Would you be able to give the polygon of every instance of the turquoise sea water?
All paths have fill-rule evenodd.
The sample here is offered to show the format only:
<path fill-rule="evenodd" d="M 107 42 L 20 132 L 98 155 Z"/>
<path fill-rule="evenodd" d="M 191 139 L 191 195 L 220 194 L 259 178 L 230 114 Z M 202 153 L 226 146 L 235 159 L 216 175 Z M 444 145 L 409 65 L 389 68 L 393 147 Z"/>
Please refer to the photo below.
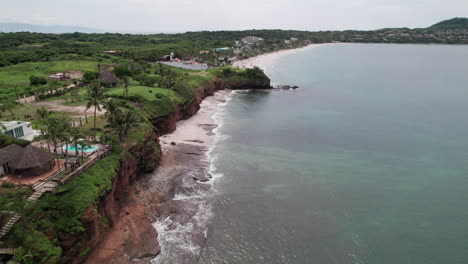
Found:
<path fill-rule="evenodd" d="M 208 231 L 206 244 L 202 251 L 199 263 L 313 263 L 321 264 L 344 263 L 397 264 L 468 263 L 468 46 L 347 44 L 320 47 L 278 59 L 266 68 L 275 83 L 298 85 L 302 88 L 296 91 L 242 92 L 235 94 L 225 109 L 224 124 L 219 132 L 229 137 L 217 144 L 212 154 L 216 159 L 217 172 L 225 175 L 214 184 L 219 194 L 214 197 L 214 219 Z"/>

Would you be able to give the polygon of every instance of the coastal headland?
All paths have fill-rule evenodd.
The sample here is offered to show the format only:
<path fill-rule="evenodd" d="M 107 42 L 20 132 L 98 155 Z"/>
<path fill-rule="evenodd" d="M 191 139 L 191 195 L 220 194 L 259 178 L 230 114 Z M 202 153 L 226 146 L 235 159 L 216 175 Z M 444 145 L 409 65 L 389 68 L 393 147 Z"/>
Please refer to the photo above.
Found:
<path fill-rule="evenodd" d="M 178 196 L 190 196 L 200 191 L 205 192 L 210 189 L 210 163 L 207 154 L 217 140 L 214 131 L 219 125 L 214 117 L 229 97 L 232 90 L 241 89 L 267 89 L 271 88 L 269 79 L 265 76 L 247 78 L 242 81 L 225 81 L 221 78 L 216 78 L 200 87 L 193 87 L 196 94 L 193 102 L 187 105 L 180 105 L 171 115 L 154 117 L 151 121 L 161 136 L 157 137 L 148 137 L 148 143 L 157 142 L 160 146 L 161 153 L 156 162 L 156 170 L 128 183 L 122 193 L 118 203 L 114 204 L 115 208 L 108 207 L 108 213 L 114 214 L 113 223 L 105 232 L 100 232 L 98 240 L 84 263 L 148 263 L 159 254 L 165 255 L 171 252 L 157 241 L 166 240 L 165 234 L 170 236 L 170 232 L 192 221 L 195 225 L 199 224 L 196 215 L 199 210 L 199 204 L 174 198 Z M 186 234 L 195 237 L 196 244 L 201 245 L 205 239 L 202 228 Z M 164 234 L 157 233 L 153 225 L 157 225 L 158 221 L 165 221 Z M 139 173 L 136 167 L 127 168 L 133 176 Z M 188 263 L 193 256 L 188 255 L 187 259 Z M 125 171 L 125 163 L 120 169 Z M 140 153 L 145 156 L 151 153 Z"/>

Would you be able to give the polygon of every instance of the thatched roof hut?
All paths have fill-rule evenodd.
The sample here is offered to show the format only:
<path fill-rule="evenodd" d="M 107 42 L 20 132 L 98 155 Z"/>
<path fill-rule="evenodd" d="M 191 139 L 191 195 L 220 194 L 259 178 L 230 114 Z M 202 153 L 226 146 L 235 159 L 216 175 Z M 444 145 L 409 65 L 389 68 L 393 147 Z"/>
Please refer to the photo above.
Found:
<path fill-rule="evenodd" d="M 6 166 L 9 171 L 15 174 L 20 174 L 24 176 L 32 176 L 39 175 L 46 171 L 50 170 L 54 159 L 53 155 L 38 148 L 31 145 L 27 145 L 26 147 L 21 147 L 15 144 L 13 144 L 1 149 L 0 150 L 0 165 Z"/>
<path fill-rule="evenodd" d="M 99 75 L 98 79 L 103 81 L 108 84 L 112 85 L 116 85 L 117 84 L 119 80 L 117 78 L 112 72 L 105 70 Z"/>

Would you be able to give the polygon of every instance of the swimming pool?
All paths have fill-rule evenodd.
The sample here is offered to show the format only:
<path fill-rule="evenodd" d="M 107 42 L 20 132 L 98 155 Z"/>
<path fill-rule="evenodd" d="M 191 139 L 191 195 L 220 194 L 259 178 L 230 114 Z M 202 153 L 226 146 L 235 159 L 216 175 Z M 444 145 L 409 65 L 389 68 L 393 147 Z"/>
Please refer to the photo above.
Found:
<path fill-rule="evenodd" d="M 77 148 L 80 153 L 81 151 L 88 152 L 92 152 L 98 149 L 99 147 L 96 145 L 92 145 L 83 149 L 81 145 L 79 145 L 78 143 Z M 65 150 L 72 151 L 76 151 L 76 150 L 75 146 L 69 144 L 67 148 L 63 147 Z"/>

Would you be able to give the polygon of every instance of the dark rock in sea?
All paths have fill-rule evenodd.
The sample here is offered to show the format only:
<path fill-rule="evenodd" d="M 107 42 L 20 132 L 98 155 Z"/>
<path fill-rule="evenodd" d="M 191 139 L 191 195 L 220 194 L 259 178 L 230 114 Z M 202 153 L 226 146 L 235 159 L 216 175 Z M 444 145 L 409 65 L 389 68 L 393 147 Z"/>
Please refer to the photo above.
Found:
<path fill-rule="evenodd" d="M 202 168 L 198 170 L 194 172 L 193 171 L 192 178 L 195 180 L 201 182 L 206 182 L 210 180 L 212 178 L 210 174 L 206 172 L 206 170 Z"/>
<path fill-rule="evenodd" d="M 193 172 L 183 177 L 179 178 L 175 181 L 176 188 L 175 186 L 175 193 L 178 194 L 186 195 L 188 196 L 200 191 L 206 191 L 211 188 L 210 187 L 209 185 L 199 183 L 193 176 Z"/>
<path fill-rule="evenodd" d="M 300 88 L 297 86 L 283 85 L 279 85 L 277 86 L 273 89 L 280 90 L 294 90 Z"/>
<path fill-rule="evenodd" d="M 175 142 L 171 142 L 171 145 L 175 146 L 177 144 Z"/>
<path fill-rule="evenodd" d="M 202 143 L 204 143 L 204 141 L 196 139 L 194 140 L 184 140 L 187 142 Z"/>

